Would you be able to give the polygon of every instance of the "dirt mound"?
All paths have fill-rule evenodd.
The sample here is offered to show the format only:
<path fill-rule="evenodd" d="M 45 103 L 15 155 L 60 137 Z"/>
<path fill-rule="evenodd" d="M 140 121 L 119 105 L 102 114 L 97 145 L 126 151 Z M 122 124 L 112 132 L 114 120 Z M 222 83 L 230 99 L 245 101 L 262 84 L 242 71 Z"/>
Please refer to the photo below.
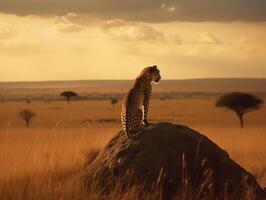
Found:
<path fill-rule="evenodd" d="M 227 153 L 205 136 L 185 126 L 168 123 L 159 123 L 150 126 L 145 130 L 145 134 L 135 141 L 129 140 L 123 132 L 118 133 L 100 153 L 94 161 L 85 167 L 85 182 L 88 189 L 93 186 L 99 188 L 103 194 L 109 194 L 119 183 L 121 191 L 126 191 L 134 186 L 138 186 L 142 190 L 149 192 L 160 191 L 159 197 L 163 199 L 171 199 L 176 196 L 188 199 L 213 199 L 216 197 L 220 198 L 239 199 L 246 197 L 251 196 L 255 199 L 262 199 L 266 198 L 266 194 L 260 187 L 252 175 L 242 168 L 231 159 Z"/>

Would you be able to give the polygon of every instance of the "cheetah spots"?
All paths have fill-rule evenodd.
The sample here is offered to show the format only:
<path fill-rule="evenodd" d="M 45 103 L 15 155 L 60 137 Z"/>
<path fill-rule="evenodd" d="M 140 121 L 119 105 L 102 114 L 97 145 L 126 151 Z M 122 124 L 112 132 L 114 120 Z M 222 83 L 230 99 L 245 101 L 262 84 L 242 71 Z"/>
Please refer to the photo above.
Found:
<path fill-rule="evenodd" d="M 156 66 L 152 67 L 148 67 L 143 70 L 137 78 L 133 88 L 129 90 L 123 101 L 122 106 L 121 119 L 123 128 L 129 139 L 138 139 L 143 133 L 143 125 L 143 121 L 147 122 L 147 118 L 149 105 L 149 101 L 151 96 L 152 90 L 151 82 L 155 80 L 159 80 L 160 76 L 159 71 Z"/>
<path fill-rule="evenodd" d="M 143 136 L 144 130 L 145 129 L 140 128 L 142 129 L 140 129 L 136 131 L 129 132 L 128 136 L 129 136 L 130 139 L 138 139 L 142 134 Z"/>

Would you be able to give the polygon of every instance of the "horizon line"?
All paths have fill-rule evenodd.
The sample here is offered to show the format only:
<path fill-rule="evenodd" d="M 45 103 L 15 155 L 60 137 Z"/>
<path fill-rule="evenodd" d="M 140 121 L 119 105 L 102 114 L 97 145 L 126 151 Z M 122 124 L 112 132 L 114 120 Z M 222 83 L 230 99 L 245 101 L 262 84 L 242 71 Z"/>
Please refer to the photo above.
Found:
<path fill-rule="evenodd" d="M 30 80 L 9 81 L 0 81 L 0 83 L 36 83 L 57 82 L 73 82 L 92 81 L 132 81 L 136 79 L 71 79 L 65 80 L 67 79 L 62 79 L 60 80 L 34 80 L 28 81 Z M 227 80 L 231 79 L 240 80 L 261 80 L 266 79 L 266 77 L 204 77 L 200 78 L 190 78 L 172 79 L 163 79 L 161 80 L 172 81 L 178 81 L 195 80 Z"/>

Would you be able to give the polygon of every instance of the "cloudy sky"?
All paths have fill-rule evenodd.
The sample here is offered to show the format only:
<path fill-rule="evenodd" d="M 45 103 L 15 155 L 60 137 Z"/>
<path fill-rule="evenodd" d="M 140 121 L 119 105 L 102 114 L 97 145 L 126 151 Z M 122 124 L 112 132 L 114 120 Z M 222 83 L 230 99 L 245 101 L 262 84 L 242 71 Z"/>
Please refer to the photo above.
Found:
<path fill-rule="evenodd" d="M 260 0 L 110 0 L 0 0 L 0 81 L 65 80 L 98 79 L 134 79 L 141 69 L 146 66 L 157 64 L 161 70 L 163 78 L 170 79 L 202 78 L 209 77 L 266 77 L 266 0 Z"/>

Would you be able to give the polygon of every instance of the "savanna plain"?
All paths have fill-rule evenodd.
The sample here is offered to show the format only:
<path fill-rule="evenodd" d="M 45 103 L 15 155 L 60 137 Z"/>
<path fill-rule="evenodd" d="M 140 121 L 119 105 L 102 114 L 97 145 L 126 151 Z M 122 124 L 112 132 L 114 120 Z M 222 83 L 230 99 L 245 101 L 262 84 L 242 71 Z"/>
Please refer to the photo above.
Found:
<path fill-rule="evenodd" d="M 36 84 L 23 86 L 15 84 L 11 87 L 1 84 L 0 121 L 0 199 L 52 199 L 103 199 L 96 191 L 88 194 L 78 176 L 86 163 L 90 162 L 107 143 L 121 128 L 120 121 L 121 97 L 128 87 L 123 84 L 112 84 L 117 89 L 109 91 L 110 84 L 94 86 L 90 88 L 84 88 L 74 85 L 63 88 L 56 85 Z M 204 134 L 229 153 L 231 158 L 253 174 L 262 187 L 266 187 L 266 107 L 264 103 L 259 110 L 246 114 L 245 119 L 245 127 L 241 129 L 237 118 L 233 112 L 220 108 L 215 107 L 215 102 L 219 96 L 218 91 L 222 93 L 229 89 L 225 84 L 223 89 L 209 88 L 208 92 L 202 87 L 200 91 L 194 88 L 193 84 L 186 86 L 187 91 L 176 90 L 170 92 L 177 86 L 173 85 L 165 95 L 165 89 L 163 84 L 154 87 L 163 88 L 157 91 L 151 101 L 149 116 L 151 122 L 157 122 L 166 121 L 186 125 Z M 70 89 L 88 96 L 100 96 L 101 98 L 76 99 L 68 103 L 59 97 L 59 91 Z M 36 113 L 29 127 L 25 128 L 25 123 L 17 113 L 24 109 L 28 109 Z M 258 93 L 259 97 L 266 101 L 265 93 L 260 92 L 254 87 L 245 89 L 251 92 Z M 109 97 L 119 93 L 118 103 L 112 105 Z M 129 194 L 124 196 L 114 195 L 111 199 L 132 199 Z M 40 98 L 51 95 L 57 98 L 45 99 Z M 182 92 L 183 96 L 176 96 L 177 92 Z M 24 101 L 30 95 L 31 101 Z"/>

